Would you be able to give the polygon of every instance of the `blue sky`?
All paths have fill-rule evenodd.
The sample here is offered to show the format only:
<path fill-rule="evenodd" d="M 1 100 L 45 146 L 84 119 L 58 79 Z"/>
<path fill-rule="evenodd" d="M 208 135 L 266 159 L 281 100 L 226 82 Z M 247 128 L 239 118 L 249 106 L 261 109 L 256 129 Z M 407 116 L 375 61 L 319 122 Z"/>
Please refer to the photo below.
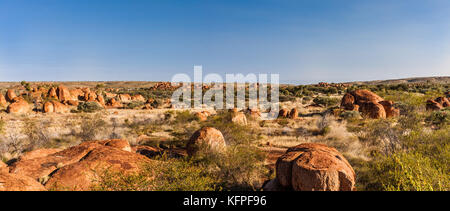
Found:
<path fill-rule="evenodd" d="M 193 75 L 193 65 L 203 65 L 204 73 L 279 73 L 281 82 L 312 83 L 321 81 L 336 82 L 427 76 L 450 76 L 450 1 L 446 0 L 294 0 L 92 0 L 0 0 L 0 81 L 22 81 L 126 80 L 157 81 L 168 81 L 175 73 L 186 73 Z"/>

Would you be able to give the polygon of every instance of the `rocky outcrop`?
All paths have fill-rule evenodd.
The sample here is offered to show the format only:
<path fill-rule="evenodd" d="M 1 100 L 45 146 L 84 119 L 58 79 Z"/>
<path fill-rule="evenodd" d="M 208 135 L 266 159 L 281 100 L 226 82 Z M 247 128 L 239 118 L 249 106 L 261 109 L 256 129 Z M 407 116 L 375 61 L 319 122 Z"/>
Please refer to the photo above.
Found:
<path fill-rule="evenodd" d="M 91 151 L 79 161 L 62 167 L 53 173 L 45 184 L 46 189 L 88 191 L 101 180 L 101 175 L 107 174 L 120 173 L 120 175 L 126 175 L 132 173 L 136 173 L 140 171 L 145 163 L 150 163 L 150 160 L 144 156 L 138 154 L 125 151 L 112 147 L 97 147 Z"/>
<path fill-rule="evenodd" d="M 186 147 L 188 155 L 190 156 L 194 155 L 197 151 L 205 149 L 214 151 L 215 152 L 220 152 L 224 150 L 226 145 L 225 139 L 220 131 L 214 128 L 210 127 L 204 127 L 194 133 L 189 140 Z"/>
<path fill-rule="evenodd" d="M 47 189 L 58 190 L 89 190 L 97 181 L 104 171 L 119 172 L 124 175 L 130 172 L 135 172 L 141 170 L 141 164 L 150 162 L 150 160 L 144 156 L 133 152 L 127 140 L 113 139 L 114 140 L 93 141 L 89 141 L 73 147 L 63 150 L 54 149 L 36 150 L 25 154 L 9 167 L 9 173 L 29 177 L 36 181 L 40 181 Z"/>
<path fill-rule="evenodd" d="M 341 101 L 341 108 L 352 111 L 358 111 L 362 113 L 362 115 L 371 118 L 379 118 L 394 117 L 399 116 L 400 110 L 394 107 L 394 102 L 390 101 L 386 101 L 382 98 L 374 93 L 367 90 L 355 90 L 344 95 Z"/>
<path fill-rule="evenodd" d="M 286 153 L 280 157 L 278 159 L 276 163 L 276 178 L 278 183 L 283 187 L 298 191 L 350 191 L 354 190 L 355 180 L 355 172 L 346 159 L 335 149 L 322 144 L 314 143 L 305 143 L 288 149 Z"/>

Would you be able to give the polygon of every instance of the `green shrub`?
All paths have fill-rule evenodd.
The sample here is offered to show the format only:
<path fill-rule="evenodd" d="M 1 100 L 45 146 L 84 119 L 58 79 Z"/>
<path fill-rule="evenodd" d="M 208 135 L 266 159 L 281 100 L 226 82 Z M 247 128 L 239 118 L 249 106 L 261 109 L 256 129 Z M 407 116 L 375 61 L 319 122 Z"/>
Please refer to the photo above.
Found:
<path fill-rule="evenodd" d="M 100 175 L 100 179 L 98 184 L 92 187 L 92 190 L 99 191 L 210 191 L 221 190 L 217 185 L 218 179 L 207 173 L 207 170 L 187 160 L 181 159 L 171 159 L 144 165 L 142 171 L 138 173 L 129 175 L 123 175 L 119 172 L 104 171 Z"/>
<path fill-rule="evenodd" d="M 450 157 L 450 146 L 448 140 L 450 136 L 450 129 L 448 126 L 437 130 L 435 130 L 430 133 L 423 133 L 422 130 L 413 130 L 407 135 L 399 137 L 402 147 L 395 149 L 392 153 L 386 154 L 376 154 L 371 161 L 369 161 L 363 170 L 359 169 L 360 184 L 362 190 L 433 190 L 450 190 L 450 167 L 449 163 Z"/>
<path fill-rule="evenodd" d="M 450 124 L 450 110 L 448 109 L 442 109 L 444 110 L 435 111 L 431 112 L 425 119 L 426 122 L 431 125 L 441 126 L 448 125 Z"/>
<path fill-rule="evenodd" d="M 81 112 L 92 113 L 101 110 L 105 109 L 96 102 L 82 102 L 77 106 L 77 110 L 75 111 L 71 111 L 76 113 Z"/>
<path fill-rule="evenodd" d="M 131 109 L 142 108 L 144 106 L 144 102 L 138 101 L 133 101 L 129 103 L 128 103 L 125 108 L 127 109 Z"/>
<path fill-rule="evenodd" d="M 327 97 L 317 97 L 312 101 L 315 103 L 319 105 L 322 105 L 326 107 L 333 106 L 337 105 L 340 101 L 341 100 L 337 98 Z"/>
<path fill-rule="evenodd" d="M 356 120 L 361 118 L 361 116 L 360 112 L 356 111 L 345 111 L 340 114 L 340 117 L 345 119 L 348 120 Z"/>

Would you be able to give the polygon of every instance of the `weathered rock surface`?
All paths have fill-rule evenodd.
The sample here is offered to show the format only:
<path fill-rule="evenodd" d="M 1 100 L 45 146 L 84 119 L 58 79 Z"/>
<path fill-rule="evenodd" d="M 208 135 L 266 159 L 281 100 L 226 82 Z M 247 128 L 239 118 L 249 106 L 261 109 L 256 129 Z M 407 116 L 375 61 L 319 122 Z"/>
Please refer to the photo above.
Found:
<path fill-rule="evenodd" d="M 312 143 L 305 143 L 288 149 L 285 154 L 278 158 L 276 165 L 276 177 L 280 185 L 286 188 L 298 191 L 349 191 L 354 190 L 355 180 L 355 173 L 354 171 L 346 159 L 335 149 L 322 144 Z"/>
<path fill-rule="evenodd" d="M 9 173 L 6 171 L 2 171 L 0 168 L 0 191 L 46 191 L 45 187 L 35 180 L 29 177 L 22 175 L 18 175 Z"/>
<path fill-rule="evenodd" d="M 18 99 L 17 101 L 10 104 L 7 108 L 7 112 L 10 113 L 22 114 L 31 111 L 31 107 L 28 103 L 28 102 L 22 99 Z M 16 96 L 15 100 L 17 98 Z"/>
<path fill-rule="evenodd" d="M 60 101 L 73 100 L 71 96 L 70 92 L 68 88 L 62 85 L 60 85 L 56 90 L 58 97 L 58 98 Z"/>
<path fill-rule="evenodd" d="M 221 151 L 225 148 L 226 144 L 225 140 L 221 132 L 218 130 L 214 128 L 210 127 L 204 127 L 194 133 L 189 140 L 186 147 L 188 155 L 191 156 L 195 154 L 198 150 L 204 147 L 207 147 L 212 150 L 216 152 L 220 152 Z"/>
<path fill-rule="evenodd" d="M 47 189 L 62 190 L 89 190 L 97 182 L 99 178 L 105 171 L 112 172 L 118 172 L 125 174 L 131 172 L 135 172 L 140 170 L 141 164 L 150 162 L 150 160 L 144 156 L 133 152 L 127 140 L 113 139 L 114 140 L 90 141 L 81 144 L 64 150 L 56 149 L 40 149 L 26 153 L 22 156 L 14 163 L 9 166 L 9 173 L 29 177 L 36 181 L 40 181 Z"/>

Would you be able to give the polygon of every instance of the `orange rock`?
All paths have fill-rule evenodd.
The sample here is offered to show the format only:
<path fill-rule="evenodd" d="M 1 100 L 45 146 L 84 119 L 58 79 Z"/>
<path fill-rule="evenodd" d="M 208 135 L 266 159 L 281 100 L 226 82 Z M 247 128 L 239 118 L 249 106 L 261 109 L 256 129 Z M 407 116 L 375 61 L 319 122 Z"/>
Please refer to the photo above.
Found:
<path fill-rule="evenodd" d="M 131 97 L 131 101 L 133 101 L 146 102 L 145 98 L 141 95 L 140 94 L 136 94 L 138 95 L 135 95 Z"/>
<path fill-rule="evenodd" d="M 53 113 L 54 111 L 53 103 L 49 101 L 49 102 L 44 103 L 43 108 L 43 112 L 46 113 Z"/>
<path fill-rule="evenodd" d="M 197 112 L 194 114 L 196 118 L 200 121 L 206 121 L 208 117 L 208 115 L 202 112 Z"/>
<path fill-rule="evenodd" d="M 57 101 L 51 101 L 47 102 L 43 105 L 43 109 L 44 113 L 66 113 L 70 112 L 70 108 L 68 106 Z"/>
<path fill-rule="evenodd" d="M 287 188 L 298 191 L 350 191 L 355 190 L 355 180 L 356 176 L 354 170 L 342 154 L 341 154 L 335 149 L 322 144 L 314 143 L 305 143 L 288 149 L 286 153 L 280 157 L 278 159 L 276 163 L 276 177 L 280 185 Z"/>
<path fill-rule="evenodd" d="M 429 111 L 434 111 L 442 109 L 444 107 L 441 104 L 433 100 L 427 100 L 426 105 L 426 110 Z"/>
<path fill-rule="evenodd" d="M 189 140 L 186 147 L 188 155 L 190 156 L 194 155 L 197 151 L 204 147 L 208 147 L 208 149 L 218 152 L 222 151 L 225 147 L 226 145 L 225 140 L 221 132 L 218 130 L 214 128 L 210 127 L 204 127 L 194 133 Z"/>
<path fill-rule="evenodd" d="M 364 102 L 379 102 L 385 100 L 376 94 L 370 91 L 362 89 L 359 90 L 356 90 L 349 93 L 354 96 L 355 100 L 355 103 L 359 105 L 361 101 Z"/>
<path fill-rule="evenodd" d="M 30 111 L 31 111 L 31 107 L 28 103 L 28 102 L 22 99 L 20 99 L 16 102 L 14 102 L 7 107 L 7 112 L 10 113 L 14 113 L 21 114 L 26 113 Z"/>
<path fill-rule="evenodd" d="M 346 93 L 343 97 L 341 101 L 341 107 L 345 109 L 346 110 L 354 110 L 355 101 L 355 97 L 351 94 L 350 93 Z"/>
<path fill-rule="evenodd" d="M 68 88 L 62 85 L 60 85 L 56 90 L 58 97 L 59 100 L 61 101 L 72 100 L 72 97 Z"/>
<path fill-rule="evenodd" d="M 235 112 L 237 113 L 232 113 L 231 116 L 231 121 L 234 123 L 243 125 L 247 125 L 247 119 L 244 113 L 240 112 Z"/>
<path fill-rule="evenodd" d="M 288 109 L 284 109 L 284 108 L 279 111 L 279 116 L 277 117 L 283 118 L 287 118 L 289 115 L 289 110 Z"/>
<path fill-rule="evenodd" d="M 46 191 L 45 187 L 35 180 L 29 177 L 22 175 L 18 175 L 9 173 L 5 171 L 0 171 L 0 191 Z"/>
<path fill-rule="evenodd" d="M 442 107 L 446 107 L 450 106 L 450 103 L 448 99 L 444 97 L 439 97 L 434 100 L 442 106 Z"/>
<path fill-rule="evenodd" d="M 17 97 L 16 92 L 15 94 L 14 90 L 10 89 L 8 89 L 6 95 L 5 94 L 6 101 L 10 102 L 11 104 L 13 101 L 13 99 Z"/>
<path fill-rule="evenodd" d="M 120 175 L 125 175 L 139 172 L 146 163 L 150 163 L 152 161 L 144 156 L 138 154 L 125 151 L 116 148 L 103 146 L 105 147 L 98 147 L 92 150 L 79 161 L 65 166 L 59 169 L 54 173 L 51 176 L 45 185 L 48 189 L 65 190 L 75 190 L 82 191 L 91 190 L 92 187 L 97 184 L 101 177 L 105 173 L 120 173 Z"/>
<path fill-rule="evenodd" d="M 131 101 L 131 96 L 128 94 L 120 94 L 118 95 L 118 99 L 120 102 L 124 102 L 127 103 Z"/>
<path fill-rule="evenodd" d="M 386 112 L 381 104 L 374 102 L 370 102 L 370 101 L 368 102 L 360 102 L 360 106 L 359 110 L 363 115 L 373 119 L 386 118 Z"/>
<path fill-rule="evenodd" d="M 108 98 L 113 98 L 117 96 L 117 94 L 116 94 L 105 92 L 105 96 Z"/>
<path fill-rule="evenodd" d="M 19 157 L 19 160 L 23 161 L 25 160 L 29 160 L 37 158 L 45 157 L 52 154 L 62 151 L 62 149 L 38 149 L 36 150 L 32 150 L 34 151 L 27 152 L 23 154 Z"/>
<path fill-rule="evenodd" d="M 298 117 L 298 113 L 299 115 L 297 108 L 293 108 L 290 112 L 289 114 L 289 118 L 292 119 L 297 119 Z"/>
<path fill-rule="evenodd" d="M 48 97 L 51 98 L 58 98 L 57 91 L 56 93 L 56 88 L 55 87 L 51 87 L 48 92 Z"/>
<path fill-rule="evenodd" d="M 393 101 L 380 101 L 379 103 L 383 106 L 386 113 L 386 116 L 387 118 L 392 117 L 396 117 L 400 115 L 400 113 L 399 109 L 394 108 L 394 104 Z"/>

